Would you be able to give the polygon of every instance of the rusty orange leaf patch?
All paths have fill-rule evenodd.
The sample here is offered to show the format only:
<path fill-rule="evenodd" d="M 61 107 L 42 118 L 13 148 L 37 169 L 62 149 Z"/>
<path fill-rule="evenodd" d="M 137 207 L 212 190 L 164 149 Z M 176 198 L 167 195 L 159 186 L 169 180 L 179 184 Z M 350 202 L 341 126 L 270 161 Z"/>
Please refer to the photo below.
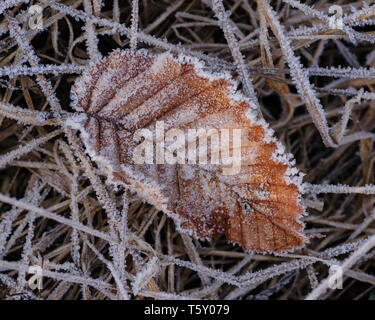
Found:
<path fill-rule="evenodd" d="M 262 252 L 279 252 L 303 246 L 306 240 L 300 218 L 305 211 L 300 201 L 302 189 L 302 176 L 294 166 L 293 158 L 273 136 L 273 132 L 264 121 L 257 118 L 251 102 L 235 90 L 233 82 L 227 74 L 211 74 L 205 71 L 203 64 L 194 58 L 183 56 L 173 56 L 169 53 L 154 55 L 146 50 L 140 50 L 136 52 L 116 50 L 109 56 L 92 65 L 75 83 L 72 90 L 72 106 L 78 113 L 67 123 L 80 130 L 89 155 L 108 172 L 109 180 L 113 183 L 121 183 L 173 218 L 180 230 L 202 238 L 215 238 L 224 233 L 229 241 L 239 244 L 246 250 Z M 233 168 L 235 154 L 240 158 L 240 168 Z M 225 152 L 232 161 L 223 161 Z M 240 133 L 240 140 L 236 142 L 235 133 Z M 144 161 L 136 162 L 135 153 Z M 178 138 L 186 138 L 178 143 Z M 169 154 L 169 162 L 164 159 Z"/>

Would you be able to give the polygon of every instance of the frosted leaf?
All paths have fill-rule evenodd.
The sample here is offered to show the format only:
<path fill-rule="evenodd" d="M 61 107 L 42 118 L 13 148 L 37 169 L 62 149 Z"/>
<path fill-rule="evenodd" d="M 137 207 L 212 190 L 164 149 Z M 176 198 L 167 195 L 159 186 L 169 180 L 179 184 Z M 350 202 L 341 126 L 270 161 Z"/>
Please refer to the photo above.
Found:
<path fill-rule="evenodd" d="M 224 233 L 229 241 L 241 245 L 244 249 L 262 252 L 271 251 L 283 251 L 301 247 L 306 241 L 300 219 L 305 210 L 300 202 L 302 176 L 294 166 L 293 158 L 273 136 L 273 132 L 265 121 L 257 118 L 251 100 L 235 91 L 232 79 L 226 74 L 209 74 L 203 70 L 203 64 L 195 58 L 180 56 L 175 57 L 168 53 L 153 55 L 144 49 L 134 52 L 116 50 L 108 57 L 102 59 L 89 67 L 76 82 L 72 90 L 72 106 L 77 112 L 73 118 L 67 120 L 67 124 L 79 129 L 88 153 L 108 174 L 109 181 L 115 184 L 121 183 L 144 199 L 176 220 L 178 229 L 203 239 L 215 238 Z M 134 157 L 140 146 L 150 146 L 151 151 L 141 164 Z M 162 156 L 168 153 L 171 158 L 177 152 L 176 164 L 168 164 Z M 172 132 L 175 136 L 173 144 L 165 138 Z M 165 136 L 159 135 L 161 126 L 165 132 Z M 177 139 L 181 139 L 186 143 L 178 145 Z M 235 168 L 234 163 L 239 159 L 240 166 Z M 235 138 L 235 132 L 239 133 L 239 139 Z M 220 139 L 216 140 L 215 131 Z M 219 163 L 212 160 L 219 158 Z"/>

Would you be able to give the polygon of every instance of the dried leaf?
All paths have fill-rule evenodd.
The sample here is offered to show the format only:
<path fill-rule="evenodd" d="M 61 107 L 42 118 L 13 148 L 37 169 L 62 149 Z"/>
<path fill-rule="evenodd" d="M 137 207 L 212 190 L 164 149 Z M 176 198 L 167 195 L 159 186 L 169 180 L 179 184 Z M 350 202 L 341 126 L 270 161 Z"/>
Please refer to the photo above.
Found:
<path fill-rule="evenodd" d="M 303 225 L 299 220 L 305 209 L 300 201 L 302 176 L 294 166 L 293 158 L 273 136 L 273 132 L 263 120 L 259 120 L 250 100 L 235 91 L 233 82 L 227 74 L 210 74 L 203 70 L 204 66 L 197 59 L 180 55 L 175 57 L 168 53 L 153 55 L 144 49 L 134 52 L 116 50 L 109 56 L 93 64 L 76 82 L 72 91 L 73 108 L 78 111 L 66 124 L 80 130 L 88 153 L 108 174 L 110 182 L 124 185 L 173 218 L 180 230 L 202 238 L 215 238 L 224 233 L 229 241 L 241 245 L 245 250 L 264 251 L 282 251 L 301 247 L 307 239 L 302 233 Z M 203 141 L 190 134 L 192 129 L 204 129 L 207 134 L 213 133 L 207 141 L 207 162 L 197 160 L 197 155 L 204 151 Z M 139 164 L 134 156 L 141 146 L 151 146 L 151 159 L 145 159 L 145 164 Z M 215 132 L 221 135 L 220 150 L 216 148 Z M 224 162 L 225 151 L 230 151 L 232 162 Z M 223 132 L 230 132 L 226 150 Z M 175 139 L 182 136 L 186 140 L 178 147 Z M 160 155 L 175 157 L 166 164 Z M 240 157 L 240 168 L 234 168 L 236 155 Z M 235 134 L 240 132 L 240 144 L 236 144 Z M 165 134 L 165 142 L 160 132 L 161 128 Z"/>

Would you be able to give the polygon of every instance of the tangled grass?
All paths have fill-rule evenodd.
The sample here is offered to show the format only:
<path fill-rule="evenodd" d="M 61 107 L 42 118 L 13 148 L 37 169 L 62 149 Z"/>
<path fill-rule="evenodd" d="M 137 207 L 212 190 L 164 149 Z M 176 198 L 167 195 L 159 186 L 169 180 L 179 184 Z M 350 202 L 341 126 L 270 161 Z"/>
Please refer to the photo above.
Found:
<path fill-rule="evenodd" d="M 140 0 L 71 0 L 53 1 L 5 0 L 0 3 L 0 169 L 0 298 L 6 299 L 245 299 L 374 299 L 375 291 L 374 261 L 375 249 L 374 145 L 375 113 L 375 5 L 370 1 L 308 1 L 304 4 L 297 0 L 212 0 Z M 106 184 L 106 173 L 88 158 L 79 134 L 66 125 L 64 119 L 71 113 L 69 92 L 73 82 L 89 63 L 115 49 L 130 47 L 134 50 L 145 47 L 158 52 L 168 50 L 198 57 L 213 71 L 230 71 L 240 81 L 242 90 L 252 100 L 288 151 L 294 155 L 299 169 L 306 174 L 304 201 L 309 213 L 303 219 L 310 242 L 305 248 L 290 253 L 261 255 L 249 253 L 228 244 L 225 238 L 208 242 L 199 241 L 177 231 L 172 220 L 128 191 Z M 329 267 L 339 265 L 343 273 L 343 290 L 330 290 Z M 39 266 L 43 273 L 43 288 L 33 290 L 28 285 L 30 266 Z M 30 24 L 30 7 L 35 4 L 43 8 L 43 28 L 33 28 Z M 334 4 L 343 9 L 343 28 L 332 28 L 329 7 Z"/>

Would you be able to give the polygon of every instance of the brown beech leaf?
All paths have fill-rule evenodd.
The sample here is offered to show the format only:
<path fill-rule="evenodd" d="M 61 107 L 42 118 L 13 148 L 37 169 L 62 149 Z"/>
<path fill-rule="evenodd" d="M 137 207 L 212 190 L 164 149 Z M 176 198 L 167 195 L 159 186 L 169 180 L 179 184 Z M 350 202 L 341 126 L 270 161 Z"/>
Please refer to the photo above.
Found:
<path fill-rule="evenodd" d="M 300 218 L 305 212 L 300 200 L 302 189 L 302 176 L 294 166 L 293 158 L 273 136 L 273 132 L 264 121 L 257 118 L 254 108 L 246 97 L 235 91 L 235 85 L 228 74 L 208 74 L 203 64 L 194 58 L 167 53 L 153 54 L 146 50 L 140 50 L 136 52 L 116 50 L 109 56 L 89 66 L 87 71 L 75 82 L 72 91 L 72 106 L 78 112 L 67 123 L 74 128 L 79 129 L 88 153 L 108 174 L 110 183 L 122 184 L 162 211 L 174 218 L 178 229 L 202 239 L 216 238 L 223 233 L 230 242 L 239 244 L 246 250 L 262 252 L 271 251 L 279 252 L 303 246 L 306 240 Z"/>

